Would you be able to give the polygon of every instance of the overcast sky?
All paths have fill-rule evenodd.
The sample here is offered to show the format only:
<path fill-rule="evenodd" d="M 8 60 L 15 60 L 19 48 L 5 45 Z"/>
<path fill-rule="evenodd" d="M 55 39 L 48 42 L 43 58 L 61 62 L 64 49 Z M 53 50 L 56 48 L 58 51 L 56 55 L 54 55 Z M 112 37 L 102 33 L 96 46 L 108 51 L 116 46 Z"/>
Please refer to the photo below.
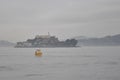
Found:
<path fill-rule="evenodd" d="M 55 35 L 61 39 L 72 38 L 70 37 L 79 36 L 99 37 L 101 36 L 119 34 L 120 32 L 120 0 L 0 0 L 0 40 L 6 40 L 14 42 L 21 41 L 23 41 L 29 38 L 34 38 L 35 35 L 46 35 L 49 31 L 51 35 Z"/>

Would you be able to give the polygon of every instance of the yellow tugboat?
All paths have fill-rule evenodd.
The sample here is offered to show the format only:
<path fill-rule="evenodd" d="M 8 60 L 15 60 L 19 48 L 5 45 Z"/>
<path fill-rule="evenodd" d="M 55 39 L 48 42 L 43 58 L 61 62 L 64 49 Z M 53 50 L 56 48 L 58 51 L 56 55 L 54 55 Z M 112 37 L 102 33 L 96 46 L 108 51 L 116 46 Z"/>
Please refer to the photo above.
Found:
<path fill-rule="evenodd" d="M 40 56 L 38 57 L 42 56 L 42 53 L 40 49 L 37 49 L 35 52 L 35 56 Z"/>

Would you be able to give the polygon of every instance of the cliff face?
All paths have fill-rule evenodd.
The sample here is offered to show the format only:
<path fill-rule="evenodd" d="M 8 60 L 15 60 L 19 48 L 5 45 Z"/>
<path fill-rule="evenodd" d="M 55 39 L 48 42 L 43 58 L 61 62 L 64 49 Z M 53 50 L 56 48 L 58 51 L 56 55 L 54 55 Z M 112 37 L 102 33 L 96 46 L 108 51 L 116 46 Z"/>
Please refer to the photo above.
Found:
<path fill-rule="evenodd" d="M 120 34 L 116 35 L 110 36 L 106 36 L 101 38 L 90 38 L 82 39 L 78 39 L 78 45 L 89 46 L 120 46 Z"/>
<path fill-rule="evenodd" d="M 27 41 L 21 42 L 17 42 L 17 45 L 14 47 L 75 47 L 77 43 L 77 40 L 73 39 L 68 39 L 65 41 L 59 41 L 58 38 L 57 38 L 54 36 L 38 36 L 33 39 L 28 39 Z"/>

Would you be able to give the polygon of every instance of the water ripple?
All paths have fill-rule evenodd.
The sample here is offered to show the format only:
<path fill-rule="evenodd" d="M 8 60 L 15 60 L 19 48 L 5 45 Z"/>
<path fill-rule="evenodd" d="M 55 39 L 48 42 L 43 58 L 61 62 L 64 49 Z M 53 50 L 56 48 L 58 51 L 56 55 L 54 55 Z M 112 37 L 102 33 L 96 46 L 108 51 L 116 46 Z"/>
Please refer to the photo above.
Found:
<path fill-rule="evenodd" d="M 26 74 L 25 77 L 29 77 L 36 76 L 43 76 L 43 74 Z"/>
<path fill-rule="evenodd" d="M 9 66 L 0 66 L 0 71 L 12 71 L 14 69 Z"/>

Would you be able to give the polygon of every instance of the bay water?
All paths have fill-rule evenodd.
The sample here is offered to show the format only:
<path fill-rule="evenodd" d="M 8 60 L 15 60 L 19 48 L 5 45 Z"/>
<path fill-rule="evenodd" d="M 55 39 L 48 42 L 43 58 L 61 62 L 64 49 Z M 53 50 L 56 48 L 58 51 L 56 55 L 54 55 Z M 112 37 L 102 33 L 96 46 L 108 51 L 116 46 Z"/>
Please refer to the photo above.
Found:
<path fill-rule="evenodd" d="M 120 47 L 86 47 L 68 48 L 41 48 L 41 50 L 43 54 L 41 57 L 37 57 L 34 55 L 37 48 L 12 48 L 8 47 L 6 48 L 2 47 L 1 49 L 0 47 L 0 80 L 120 80 Z"/>

